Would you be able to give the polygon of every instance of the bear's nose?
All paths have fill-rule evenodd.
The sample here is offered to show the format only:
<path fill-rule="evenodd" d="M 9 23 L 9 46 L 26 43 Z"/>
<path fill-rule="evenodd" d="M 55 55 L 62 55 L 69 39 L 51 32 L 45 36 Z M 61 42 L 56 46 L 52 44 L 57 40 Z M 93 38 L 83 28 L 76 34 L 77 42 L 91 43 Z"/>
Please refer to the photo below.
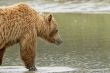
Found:
<path fill-rule="evenodd" d="M 56 41 L 56 45 L 61 45 L 59 44 L 63 43 L 62 39 L 59 39 Z"/>

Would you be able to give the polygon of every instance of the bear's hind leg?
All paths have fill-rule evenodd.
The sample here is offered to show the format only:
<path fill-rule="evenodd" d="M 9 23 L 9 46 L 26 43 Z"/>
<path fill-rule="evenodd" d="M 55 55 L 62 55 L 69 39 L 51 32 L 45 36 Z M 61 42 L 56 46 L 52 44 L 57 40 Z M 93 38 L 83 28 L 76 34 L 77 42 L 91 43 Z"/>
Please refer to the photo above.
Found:
<path fill-rule="evenodd" d="M 2 63 L 2 61 L 5 50 L 5 48 L 1 48 L 3 49 L 0 49 L 0 66 Z"/>
<path fill-rule="evenodd" d="M 37 70 L 35 66 L 35 42 L 33 41 L 36 41 L 32 38 L 30 37 L 27 37 L 23 38 L 20 42 L 21 50 L 20 48 L 21 57 L 24 62 L 25 65 L 28 70 L 29 68 L 29 71 L 36 71 Z"/>

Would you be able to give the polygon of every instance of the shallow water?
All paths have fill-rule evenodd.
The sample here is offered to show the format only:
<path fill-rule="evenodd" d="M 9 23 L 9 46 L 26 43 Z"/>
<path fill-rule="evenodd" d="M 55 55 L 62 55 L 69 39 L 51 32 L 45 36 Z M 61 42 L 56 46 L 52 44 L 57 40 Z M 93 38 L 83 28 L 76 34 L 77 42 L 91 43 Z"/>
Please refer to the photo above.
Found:
<path fill-rule="evenodd" d="M 37 71 L 37 73 L 51 73 L 56 72 L 56 73 L 61 72 L 59 73 L 64 72 L 70 72 L 78 69 L 75 69 L 67 67 L 37 67 Z M 18 72 L 16 73 L 32 73 L 27 70 L 27 69 L 22 66 L 3 66 L 1 67 L 0 68 L 0 73 L 2 72 L 3 73 L 11 73 L 9 72 L 13 73 Z M 36 73 L 36 72 L 31 72 L 34 73 Z"/>
<path fill-rule="evenodd" d="M 35 0 L 30 1 L 28 0 L 24 0 L 24 2 L 26 2 L 33 6 L 36 10 L 38 7 L 39 11 L 48 12 L 48 10 L 51 12 L 55 12 L 54 15 L 59 24 L 59 27 L 60 33 L 64 42 L 63 43 L 63 44 L 58 47 L 52 44 L 48 44 L 43 41 L 39 39 L 38 42 L 38 47 L 36 50 L 37 54 L 36 59 L 36 66 L 41 70 L 40 72 L 46 73 L 46 71 L 42 71 L 45 70 L 48 72 L 54 70 L 54 72 L 49 72 L 51 73 L 55 73 L 55 71 L 57 71 L 56 73 L 109 73 L 110 71 L 110 47 L 110 22 L 109 5 L 107 1 L 95 1 L 90 2 L 86 1 L 86 3 L 84 2 L 77 2 L 77 4 L 75 8 L 74 6 L 76 3 L 72 1 L 63 1 L 65 2 L 53 1 L 56 3 L 54 3 L 50 0 Z M 18 44 L 9 48 L 8 48 L 4 58 L 3 66 L 22 66 L 23 64 L 20 58 L 19 46 Z M 1 0 L 0 3 L 1 6 L 8 5 L 18 2 L 20 2 L 21 1 L 17 1 L 7 2 L 5 0 Z M 20 69 L 18 67 L 14 70 L 26 70 L 24 68 L 20 67 Z M 68 68 L 73 69 L 75 70 L 69 72 L 67 72 Z M 90 4 L 92 4 L 95 6 L 91 7 L 93 8 L 86 6 L 87 5 L 91 6 Z M 7 67 L 9 68 L 5 71 L 11 70 L 11 67 Z M 22 71 L 21 71 L 20 73 L 26 73 Z M 67 71 L 63 71 L 64 68 Z M 94 4 L 94 2 L 98 3 L 96 4 Z M 63 72 L 58 72 L 59 70 Z M 93 10 L 88 10 L 88 9 L 92 9 Z M 87 4 L 86 5 L 82 5 L 85 4 Z M 76 9 L 80 8 L 79 9 L 79 10 Z M 106 9 L 106 10 L 103 9 L 107 8 Z M 43 69 L 40 68 L 43 67 Z M 99 7 L 98 5 L 99 3 Z"/>
<path fill-rule="evenodd" d="M 58 47 L 52 44 L 47 44 L 39 39 L 38 48 L 36 51 L 37 52 L 36 61 L 36 66 L 41 67 L 68 67 L 74 69 L 74 68 L 78 68 L 80 70 L 75 70 L 72 72 L 71 73 L 75 72 L 76 73 L 83 73 L 81 72 L 90 73 L 98 73 L 96 72 L 103 73 L 109 73 L 110 63 L 110 52 L 109 54 L 110 48 L 109 42 L 110 44 L 110 33 L 109 35 L 110 27 L 109 23 L 110 15 L 108 14 L 88 14 L 74 13 L 70 14 L 66 13 L 62 14 L 58 13 L 59 14 L 54 14 L 59 24 L 59 26 L 60 32 L 64 42 L 63 43 L 63 44 Z M 23 65 L 19 55 L 19 49 L 18 45 L 16 45 L 14 46 L 9 48 L 5 54 L 3 66 L 10 66 L 14 65 L 16 66 Z M 67 73 L 66 71 L 65 73 Z"/>

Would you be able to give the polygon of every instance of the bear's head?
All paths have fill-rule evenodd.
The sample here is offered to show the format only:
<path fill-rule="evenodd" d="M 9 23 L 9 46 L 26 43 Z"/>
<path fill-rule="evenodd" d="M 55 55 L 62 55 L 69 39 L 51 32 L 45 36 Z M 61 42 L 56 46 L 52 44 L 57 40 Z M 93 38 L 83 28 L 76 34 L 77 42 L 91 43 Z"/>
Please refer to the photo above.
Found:
<path fill-rule="evenodd" d="M 61 44 L 62 42 L 62 40 L 59 34 L 58 25 L 55 19 L 52 14 L 48 14 L 46 15 L 42 15 L 43 18 L 41 19 L 43 20 L 41 26 L 42 24 L 41 30 L 38 35 L 42 38 L 46 40 L 51 43 L 53 43 L 57 45 Z"/>

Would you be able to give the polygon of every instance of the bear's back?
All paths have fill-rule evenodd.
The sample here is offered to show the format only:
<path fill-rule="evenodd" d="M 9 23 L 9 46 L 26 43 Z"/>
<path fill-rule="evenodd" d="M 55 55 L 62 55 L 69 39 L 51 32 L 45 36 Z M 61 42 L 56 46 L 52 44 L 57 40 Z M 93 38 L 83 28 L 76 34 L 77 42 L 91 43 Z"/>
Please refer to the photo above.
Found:
<path fill-rule="evenodd" d="M 27 5 L 25 4 L 16 4 L 18 5 L 14 5 L 2 8 L 1 6 L 0 11 L 0 41 L 1 39 L 0 44 L 0 48 L 4 46 L 5 44 L 9 44 L 10 41 L 12 44 L 25 34 L 27 34 L 24 32 L 27 32 L 31 30 L 34 30 L 32 29 L 36 27 L 34 25 L 30 25 L 34 22 L 34 18 L 37 16 L 34 16 L 38 13 L 36 12 Z"/>

